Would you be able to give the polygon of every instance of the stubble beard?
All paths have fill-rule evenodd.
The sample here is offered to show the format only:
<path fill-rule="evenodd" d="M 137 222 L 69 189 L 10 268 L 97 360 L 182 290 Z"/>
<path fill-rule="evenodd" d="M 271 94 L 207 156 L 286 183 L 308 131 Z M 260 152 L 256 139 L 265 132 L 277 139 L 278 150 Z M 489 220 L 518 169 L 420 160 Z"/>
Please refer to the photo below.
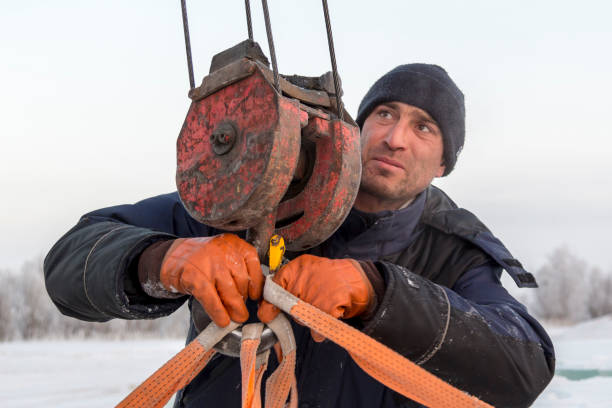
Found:
<path fill-rule="evenodd" d="M 392 183 L 385 179 L 385 172 L 380 172 L 376 174 L 372 174 L 365 168 L 360 185 L 360 192 L 366 193 L 368 195 L 376 198 L 381 202 L 398 203 L 402 204 L 413 198 L 412 190 L 408 188 L 410 183 L 409 176 L 407 175 L 396 182 Z"/>

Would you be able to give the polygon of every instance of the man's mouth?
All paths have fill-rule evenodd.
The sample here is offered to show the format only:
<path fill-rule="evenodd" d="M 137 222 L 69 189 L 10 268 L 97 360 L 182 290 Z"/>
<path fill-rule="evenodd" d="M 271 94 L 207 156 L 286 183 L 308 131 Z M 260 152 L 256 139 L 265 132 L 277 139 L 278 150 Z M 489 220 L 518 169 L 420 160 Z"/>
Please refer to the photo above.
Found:
<path fill-rule="evenodd" d="M 372 160 L 378 161 L 384 163 L 388 165 L 402 169 L 405 169 L 402 163 L 384 156 L 374 156 Z"/>

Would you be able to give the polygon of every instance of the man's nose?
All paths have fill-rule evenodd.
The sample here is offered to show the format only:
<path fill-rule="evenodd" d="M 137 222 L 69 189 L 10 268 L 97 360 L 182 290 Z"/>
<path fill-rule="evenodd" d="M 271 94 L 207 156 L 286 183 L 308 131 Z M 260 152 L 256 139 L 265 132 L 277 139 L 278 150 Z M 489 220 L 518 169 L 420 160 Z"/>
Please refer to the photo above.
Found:
<path fill-rule="evenodd" d="M 401 150 L 407 148 L 407 142 L 409 129 L 405 124 L 400 121 L 390 128 L 387 133 L 385 137 L 384 141 L 388 148 L 392 150 Z"/>

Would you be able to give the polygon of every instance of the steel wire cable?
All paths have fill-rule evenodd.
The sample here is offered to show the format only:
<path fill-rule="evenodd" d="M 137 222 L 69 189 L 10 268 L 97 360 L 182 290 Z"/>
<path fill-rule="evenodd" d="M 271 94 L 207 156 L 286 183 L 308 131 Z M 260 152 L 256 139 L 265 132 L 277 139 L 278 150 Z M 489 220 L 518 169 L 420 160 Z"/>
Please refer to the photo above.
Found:
<path fill-rule="evenodd" d="M 326 27 L 327 33 L 328 43 L 332 68 L 333 77 L 336 96 L 336 100 L 339 119 L 343 121 L 344 114 L 344 110 L 341 98 L 341 92 L 335 54 L 334 47 L 331 25 L 328 8 L 327 0 L 322 0 Z"/>
<path fill-rule="evenodd" d="M 277 91 L 281 93 L 279 82 L 279 75 L 274 45 L 269 14 L 267 0 L 262 0 L 262 4 L 264 15 L 266 29 L 268 42 L 273 69 L 274 75 L 274 85 Z"/>
<path fill-rule="evenodd" d="M 253 41 L 253 37 L 252 22 L 251 17 L 250 0 L 245 0 L 245 7 L 247 22 L 248 35 L 250 40 Z"/>
<path fill-rule="evenodd" d="M 186 0 L 181 0 L 182 15 L 184 32 L 186 52 L 187 56 L 188 74 L 189 74 L 190 90 L 194 89 L 195 85 L 193 67 L 190 40 L 188 22 L 187 12 L 186 5 Z"/>
<path fill-rule="evenodd" d="M 337 66 L 332 32 L 327 0 L 322 0 L 331 63 L 333 76 L 337 109 L 339 118 L 343 121 L 344 112 L 339 81 L 339 76 Z M 274 43 L 267 0 L 262 0 L 262 4 L 269 49 L 270 53 L 274 76 L 274 85 L 277 91 L 281 93 L 280 86 L 280 77 L 278 69 Z M 190 87 L 190 90 L 195 88 L 195 84 L 192 59 L 191 47 L 186 6 L 186 0 L 181 0 L 181 4 L 184 34 Z M 247 22 L 247 27 L 249 39 L 253 41 L 252 21 L 251 17 L 250 0 L 245 0 L 245 7 Z"/>

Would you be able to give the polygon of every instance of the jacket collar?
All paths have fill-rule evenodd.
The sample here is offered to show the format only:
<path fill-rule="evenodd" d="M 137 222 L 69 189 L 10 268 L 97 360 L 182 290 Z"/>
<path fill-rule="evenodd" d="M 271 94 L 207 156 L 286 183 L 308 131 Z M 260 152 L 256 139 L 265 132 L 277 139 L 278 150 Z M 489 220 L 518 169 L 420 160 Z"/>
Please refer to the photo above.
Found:
<path fill-rule="evenodd" d="M 326 256 L 337 258 L 346 257 L 362 260 L 376 260 L 403 250 L 413 241 L 415 228 L 425 207 L 426 195 L 424 191 L 416 197 L 407 207 L 397 210 L 391 210 L 372 213 L 364 212 L 353 208 L 342 225 L 327 242 L 326 249 Z"/>

